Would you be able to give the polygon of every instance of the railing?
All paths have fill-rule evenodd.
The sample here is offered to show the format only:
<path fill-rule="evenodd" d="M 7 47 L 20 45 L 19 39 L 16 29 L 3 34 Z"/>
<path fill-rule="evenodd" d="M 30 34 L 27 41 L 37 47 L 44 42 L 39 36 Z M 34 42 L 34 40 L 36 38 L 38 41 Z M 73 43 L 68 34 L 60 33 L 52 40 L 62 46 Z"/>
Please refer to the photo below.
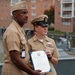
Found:
<path fill-rule="evenodd" d="M 0 75 L 1 75 L 3 63 L 0 63 Z"/>
<path fill-rule="evenodd" d="M 55 65 L 56 72 L 57 70 L 57 75 L 73 75 L 71 74 L 75 75 L 75 58 L 71 58 L 73 59 L 69 58 L 64 59 L 66 58 L 60 58 L 58 63 L 59 64 Z M 53 35 L 49 34 L 47 35 L 50 37 L 54 36 L 53 37 L 53 39 L 57 39 L 59 37 L 64 37 L 64 33 L 63 35 L 58 35 L 60 34 L 56 35 L 52 34 Z M 74 41 L 72 42 L 74 42 L 75 42 L 75 36 L 75 35 L 69 35 L 69 37 L 74 37 L 70 39 Z M 0 75 L 1 75 L 2 67 L 3 64 L 0 64 Z M 74 43 L 74 48 L 75 47 L 75 43 Z M 64 21 L 64 23 L 65 23 L 65 22 Z M 67 23 L 68 25 L 68 22 Z M 70 23 L 71 25 L 71 22 Z M 3 34 L 3 31 L 2 32 Z M 2 36 L 2 35 L 1 34 L 1 36 Z M 73 45 L 72 44 L 72 46 L 73 46 Z"/>
<path fill-rule="evenodd" d="M 73 17 L 70 15 L 64 14 L 66 15 L 62 15 L 62 17 Z"/>
<path fill-rule="evenodd" d="M 65 59 L 61 60 L 61 58 L 56 66 L 55 64 L 55 68 L 57 72 L 57 75 L 73 75 L 71 74 L 75 75 L 75 59 L 72 59 L 68 58 L 70 59 Z M 0 66 L 0 75 L 1 75 L 2 67 L 2 63 Z"/>
<path fill-rule="evenodd" d="M 66 3 L 72 3 L 72 0 L 62 0 L 63 4 L 64 3 L 68 2 Z"/>
<path fill-rule="evenodd" d="M 62 22 L 62 25 L 71 25 L 71 22 Z"/>
<path fill-rule="evenodd" d="M 63 7 L 62 11 L 63 9 L 63 11 L 66 10 L 67 11 L 68 10 L 72 10 L 72 7 Z"/>

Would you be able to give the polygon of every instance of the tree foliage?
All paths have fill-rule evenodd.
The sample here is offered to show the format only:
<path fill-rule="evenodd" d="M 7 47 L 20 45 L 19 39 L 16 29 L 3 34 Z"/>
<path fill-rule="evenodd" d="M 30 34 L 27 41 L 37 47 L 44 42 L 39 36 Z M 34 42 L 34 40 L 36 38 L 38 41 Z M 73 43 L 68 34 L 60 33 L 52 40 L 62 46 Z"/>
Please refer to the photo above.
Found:
<path fill-rule="evenodd" d="M 48 20 L 49 24 L 52 23 L 54 23 L 54 6 L 50 6 L 49 10 L 46 9 L 44 12 L 44 15 L 45 13 L 48 17 Z"/>

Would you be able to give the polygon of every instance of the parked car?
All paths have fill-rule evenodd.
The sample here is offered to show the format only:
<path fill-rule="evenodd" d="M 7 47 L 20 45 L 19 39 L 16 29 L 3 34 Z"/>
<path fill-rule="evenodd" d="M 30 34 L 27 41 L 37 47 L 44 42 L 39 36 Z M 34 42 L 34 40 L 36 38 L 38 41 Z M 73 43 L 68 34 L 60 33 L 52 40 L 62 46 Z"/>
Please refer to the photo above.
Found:
<path fill-rule="evenodd" d="M 67 50 L 71 48 L 71 44 L 70 41 L 65 38 L 59 37 L 56 41 L 57 48 L 62 48 L 63 50 Z"/>

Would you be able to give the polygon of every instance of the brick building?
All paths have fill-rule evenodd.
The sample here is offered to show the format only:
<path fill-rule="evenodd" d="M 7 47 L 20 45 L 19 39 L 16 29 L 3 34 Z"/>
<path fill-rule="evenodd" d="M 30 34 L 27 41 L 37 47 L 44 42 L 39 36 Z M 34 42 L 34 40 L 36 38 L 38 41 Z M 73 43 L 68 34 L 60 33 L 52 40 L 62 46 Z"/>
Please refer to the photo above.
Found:
<path fill-rule="evenodd" d="M 75 32 L 75 0 L 55 0 L 55 30 L 59 30 L 65 32 Z"/>
<path fill-rule="evenodd" d="M 9 25 L 11 21 L 10 8 L 10 0 L 0 0 L 0 27 L 5 27 Z"/>
<path fill-rule="evenodd" d="M 44 10 L 49 9 L 51 5 L 53 5 L 55 1 L 56 0 L 26 0 L 28 4 L 28 14 L 29 18 L 28 19 L 28 23 L 24 25 L 25 29 L 28 29 L 26 30 L 30 29 L 29 30 L 32 29 L 32 26 L 30 22 L 33 18 L 39 15 L 44 13 Z M 0 27 L 6 27 L 12 22 L 12 18 L 11 15 L 12 17 L 11 12 L 10 5 L 11 5 L 18 2 L 23 1 L 25 0 L 0 0 Z"/>

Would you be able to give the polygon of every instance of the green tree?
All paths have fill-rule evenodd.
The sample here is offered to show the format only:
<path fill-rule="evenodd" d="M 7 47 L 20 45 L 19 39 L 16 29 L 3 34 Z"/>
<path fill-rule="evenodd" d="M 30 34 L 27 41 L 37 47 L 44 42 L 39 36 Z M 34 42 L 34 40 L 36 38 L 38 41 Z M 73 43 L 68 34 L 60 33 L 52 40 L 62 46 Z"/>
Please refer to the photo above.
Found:
<path fill-rule="evenodd" d="M 54 6 L 50 6 L 50 9 L 48 11 L 47 8 L 44 12 L 44 14 L 46 14 L 47 15 L 49 19 L 48 20 L 49 24 L 52 23 L 54 23 Z"/>

